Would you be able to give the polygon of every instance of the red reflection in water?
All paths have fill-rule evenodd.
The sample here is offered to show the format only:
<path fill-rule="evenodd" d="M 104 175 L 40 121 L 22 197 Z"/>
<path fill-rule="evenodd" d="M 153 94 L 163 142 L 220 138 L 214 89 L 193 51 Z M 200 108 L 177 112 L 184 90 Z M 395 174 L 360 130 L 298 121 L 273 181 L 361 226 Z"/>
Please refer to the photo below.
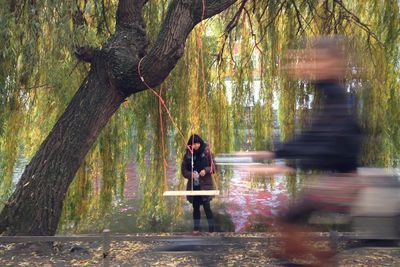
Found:
<path fill-rule="evenodd" d="M 222 196 L 216 197 L 213 201 L 212 207 L 221 206 L 215 204 L 220 201 L 226 209 L 223 213 L 229 214 L 237 232 L 245 232 L 250 230 L 255 225 L 269 224 L 282 208 L 287 206 L 289 196 L 286 189 L 286 182 L 284 177 L 276 177 L 274 181 L 274 185 L 267 188 L 252 188 L 249 174 L 245 172 L 237 170 L 233 170 L 233 174 L 229 184 L 229 189 L 221 188 Z M 124 195 L 126 200 L 131 200 L 135 198 L 139 189 L 139 183 L 137 173 L 137 169 L 134 158 L 127 165 L 126 171 L 127 179 L 124 190 Z M 169 189 L 179 182 L 176 176 L 176 166 L 173 161 L 169 163 L 167 173 Z M 222 212 L 213 209 L 214 213 Z M 191 208 L 187 209 L 191 212 Z M 191 204 L 187 203 L 188 207 Z"/>
<path fill-rule="evenodd" d="M 251 188 L 249 173 L 233 170 L 233 176 L 230 183 L 228 195 L 222 200 L 227 205 L 227 212 L 231 215 L 233 223 L 234 223 L 236 232 L 243 232 L 258 224 L 268 224 L 288 202 L 288 195 L 285 184 L 285 179 L 282 177 L 276 177 L 274 186 L 268 186 L 268 188 Z"/>

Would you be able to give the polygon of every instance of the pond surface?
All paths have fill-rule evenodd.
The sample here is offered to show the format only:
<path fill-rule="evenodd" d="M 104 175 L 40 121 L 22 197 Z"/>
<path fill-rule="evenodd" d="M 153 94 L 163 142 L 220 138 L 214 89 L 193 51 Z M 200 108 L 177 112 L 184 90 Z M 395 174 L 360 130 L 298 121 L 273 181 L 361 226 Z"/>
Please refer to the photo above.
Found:
<path fill-rule="evenodd" d="M 286 177 L 278 176 L 272 179 L 268 177 L 253 177 L 247 172 L 227 166 L 218 166 L 218 174 L 221 178 L 219 189 L 221 194 L 212 200 L 211 205 L 217 226 L 216 231 L 233 232 L 242 232 L 263 231 L 267 230 L 270 222 L 278 213 L 281 208 L 287 205 L 289 198 L 289 194 L 286 187 Z M 152 222 L 140 221 L 137 215 L 141 208 L 140 204 L 143 193 L 140 188 L 136 165 L 133 158 L 126 168 L 127 180 L 125 184 L 123 200 L 115 200 L 111 216 L 100 218 L 101 222 L 94 222 L 89 218 L 83 218 L 81 223 L 89 223 L 80 232 L 99 232 L 100 224 L 109 227 L 112 232 L 125 233 L 132 233 L 148 231 L 138 226 Z M 181 206 L 177 220 L 172 225 L 170 221 L 162 225 L 155 223 L 154 227 L 150 227 L 150 232 L 187 232 L 192 230 L 192 207 L 185 197 L 166 197 L 166 201 L 171 204 L 178 200 Z M 168 165 L 169 189 L 178 184 L 181 177 L 176 177 L 175 161 Z M 13 183 L 16 184 L 28 162 L 20 156 L 17 162 L 13 176 Z M 203 229 L 207 229 L 207 223 L 203 209 L 201 207 L 202 225 Z M 74 232 L 72 228 L 64 227 L 66 232 Z M 72 223 L 64 220 L 63 224 L 68 225 Z"/>
<path fill-rule="evenodd" d="M 273 220 L 288 204 L 291 197 L 290 192 L 299 190 L 299 184 L 295 181 L 300 179 L 293 177 L 289 178 L 282 176 L 269 177 L 257 176 L 251 176 L 248 172 L 228 166 L 218 165 L 217 174 L 220 178 L 219 186 L 220 194 L 213 199 L 211 205 L 216 224 L 216 231 L 241 233 L 267 231 Z M 74 225 L 72 221 L 65 220 L 62 224 L 62 232 L 67 233 L 81 232 L 86 233 L 96 233 L 107 227 L 114 233 L 163 232 L 191 232 L 193 223 L 192 216 L 192 207 L 185 197 L 164 197 L 168 207 L 178 204 L 179 209 L 171 209 L 173 214 L 167 215 L 175 220 L 163 220 L 145 221 L 140 216 L 143 193 L 139 183 L 136 164 L 133 158 L 126 168 L 127 179 L 124 189 L 124 197 L 121 201 L 115 198 L 110 216 L 94 216 L 98 218 L 83 217 L 80 222 L 86 226 L 75 228 L 67 225 Z M 168 166 L 168 186 L 170 190 L 184 178 L 176 176 L 175 160 L 173 158 Z M 17 183 L 28 161 L 19 157 L 13 176 L 13 184 Z M 201 209 L 201 223 L 203 231 L 207 229 L 207 222 L 203 209 Z M 94 214 L 101 214 L 100 210 L 94 210 Z M 399 175 L 399 169 L 395 169 L 395 173 Z"/>
<path fill-rule="evenodd" d="M 278 176 L 273 179 L 266 177 L 252 177 L 246 171 L 235 169 L 230 166 L 218 166 L 218 173 L 221 178 L 221 185 L 219 189 L 221 193 L 212 200 L 211 205 L 217 226 L 217 231 L 241 232 L 262 231 L 267 230 L 270 222 L 279 212 L 279 210 L 287 205 L 289 198 L 289 194 L 286 188 L 286 179 L 282 176 Z M 131 233 L 142 231 L 136 225 L 147 222 L 137 222 L 137 215 L 140 199 L 139 184 L 135 170 L 135 163 L 131 162 L 127 168 L 127 175 L 128 179 L 125 188 L 125 199 L 116 206 L 112 213 L 110 226 L 112 232 Z M 182 204 L 183 212 L 174 225 L 157 225 L 153 231 L 159 231 L 178 232 L 186 232 L 192 230 L 192 207 L 190 203 L 185 200 L 185 197 L 167 197 L 167 201 L 172 202 L 178 198 L 180 198 Z M 176 177 L 174 164 L 169 164 L 168 175 L 171 184 L 177 183 L 177 180 L 182 178 Z M 207 229 L 207 223 L 203 209 L 201 207 L 202 225 L 202 229 Z"/>

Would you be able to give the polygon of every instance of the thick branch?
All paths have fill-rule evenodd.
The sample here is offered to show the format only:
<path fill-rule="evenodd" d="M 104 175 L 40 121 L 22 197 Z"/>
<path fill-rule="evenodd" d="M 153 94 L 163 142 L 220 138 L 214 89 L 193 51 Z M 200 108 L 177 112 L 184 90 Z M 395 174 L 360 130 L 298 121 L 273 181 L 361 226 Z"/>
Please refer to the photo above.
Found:
<path fill-rule="evenodd" d="M 142 11 L 145 0 L 136 1 L 130 0 L 121 0 L 118 7 L 117 16 L 117 28 L 115 33 L 103 47 L 102 52 L 110 67 L 110 77 L 113 77 L 113 82 L 120 92 L 127 97 L 134 93 L 147 89 L 138 74 L 138 64 L 141 63 L 140 69 L 145 80 L 150 86 L 154 87 L 160 85 L 173 69 L 183 54 L 186 39 L 188 35 L 197 23 L 204 19 L 221 12 L 238 0 L 216 0 L 212 1 L 200 0 L 173 0 L 169 6 L 167 14 L 158 36 L 158 38 L 150 52 L 146 54 L 146 49 L 148 43 L 142 15 Z"/>
<path fill-rule="evenodd" d="M 116 17 L 116 23 L 117 29 L 121 27 L 135 27 L 139 25 L 141 25 L 144 29 L 144 23 L 142 17 L 142 11 L 144 4 L 148 1 L 146 0 L 120 0 L 118 5 Z"/>
<path fill-rule="evenodd" d="M 237 1 L 238 0 L 216 0 L 212 1 L 206 0 L 193 0 L 192 4 L 194 8 L 193 9 L 196 15 L 195 17 L 196 21 L 196 24 L 202 20 L 202 19 L 206 19 L 211 17 L 225 10 Z M 205 4 L 204 15 L 204 17 L 202 17 L 203 3 Z M 243 0 L 242 0 L 238 2 L 245 1 Z"/>
<path fill-rule="evenodd" d="M 247 0 L 243 0 L 243 1 L 233 17 L 230 21 L 225 28 L 224 35 L 225 33 L 225 40 L 232 30 L 236 27 L 241 16 L 242 12 L 244 9 L 245 3 L 246 5 Z"/>
<path fill-rule="evenodd" d="M 203 19 L 208 18 L 222 12 L 238 0 L 225 0 L 205 1 L 204 12 L 203 11 L 203 0 L 181 1 L 172 1 L 169 7 L 167 15 L 156 42 L 143 61 L 141 65 L 142 74 L 146 82 L 152 87 L 157 86 L 162 83 L 176 64 L 183 54 L 186 38 L 195 25 Z M 134 88 L 133 93 L 146 89 L 137 74 L 136 79 L 138 82 Z"/>

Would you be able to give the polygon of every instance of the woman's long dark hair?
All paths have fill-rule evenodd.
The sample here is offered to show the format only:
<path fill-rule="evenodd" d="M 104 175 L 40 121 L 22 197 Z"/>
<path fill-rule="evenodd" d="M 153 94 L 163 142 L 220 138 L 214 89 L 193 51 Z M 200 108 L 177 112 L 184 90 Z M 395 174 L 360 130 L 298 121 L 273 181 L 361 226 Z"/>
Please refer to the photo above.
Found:
<path fill-rule="evenodd" d="M 200 143 L 200 147 L 197 151 L 193 151 L 193 153 L 197 154 L 199 153 L 203 153 L 205 149 L 205 143 L 202 138 L 198 135 L 196 134 L 192 134 L 194 135 L 191 135 L 187 143 L 187 146 L 190 147 L 195 143 Z M 187 151 L 190 152 L 189 148 L 187 148 Z"/>

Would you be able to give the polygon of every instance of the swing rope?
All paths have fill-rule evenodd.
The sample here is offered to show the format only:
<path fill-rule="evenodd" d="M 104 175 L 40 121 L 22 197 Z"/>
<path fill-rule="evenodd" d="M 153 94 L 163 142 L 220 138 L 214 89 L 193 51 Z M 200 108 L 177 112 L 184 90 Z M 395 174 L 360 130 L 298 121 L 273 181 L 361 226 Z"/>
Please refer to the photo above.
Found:
<path fill-rule="evenodd" d="M 142 75 L 140 68 L 142 60 L 144 59 L 144 57 L 140 59 L 140 60 L 137 68 L 139 76 L 144 85 L 156 96 L 158 97 L 159 103 L 159 113 L 162 135 L 162 145 L 163 157 L 164 179 L 164 191 L 166 191 L 167 187 L 167 163 L 165 157 L 165 150 L 164 129 L 162 121 L 162 111 L 161 107 L 163 107 L 167 113 L 167 114 L 174 126 L 178 131 L 182 138 L 184 142 L 185 141 L 185 137 L 173 118 L 161 95 L 162 93 L 162 86 L 160 86 L 160 94 L 147 84 L 147 83 Z M 192 154 L 192 159 L 193 157 L 193 150 L 190 146 L 186 146 L 186 142 L 185 145 L 189 150 Z"/>
<path fill-rule="evenodd" d="M 173 118 L 162 96 L 162 84 L 160 87 L 160 94 L 150 86 L 148 84 L 145 80 L 141 73 L 140 67 L 142 62 L 145 57 L 144 57 L 139 60 L 137 68 L 138 73 L 141 80 L 146 87 L 158 98 L 159 104 L 159 115 L 160 121 L 162 149 L 163 163 L 164 185 L 164 192 L 168 191 L 167 190 L 167 165 L 165 147 L 165 137 L 162 112 L 163 114 L 162 108 L 164 108 L 174 127 L 177 130 L 190 153 L 191 153 L 191 188 L 192 194 L 194 190 L 193 185 L 194 187 L 194 152 L 192 146 L 186 144 L 184 135 Z M 203 20 L 205 13 L 205 0 L 202 0 L 203 7 L 202 10 L 202 17 L 200 30 L 200 34 L 198 34 L 197 43 L 199 48 L 198 53 L 198 61 L 201 65 L 203 96 L 206 103 L 205 107 L 206 111 L 206 117 L 208 122 L 210 121 L 209 118 L 208 100 L 207 95 L 204 68 L 204 57 L 202 45 L 202 39 L 201 37 L 204 32 L 204 24 Z M 211 150 L 210 148 L 209 154 L 211 167 L 211 174 L 213 174 L 215 170 L 215 166 L 212 159 Z M 209 145 L 211 148 L 211 138 L 210 126 L 207 122 L 207 133 L 209 141 Z M 218 192 L 218 187 L 214 177 L 211 175 L 213 183 L 216 189 L 215 191 Z M 192 145 L 194 140 L 193 129 L 193 125 L 191 131 L 193 140 L 192 141 Z M 196 72 L 196 83 L 198 80 L 198 69 Z M 199 108 L 200 104 L 194 109 L 196 110 Z M 198 91 L 198 84 L 195 85 Z"/>
<path fill-rule="evenodd" d="M 204 33 L 205 29 L 204 28 L 204 23 L 203 19 L 205 15 L 205 0 L 202 0 L 202 20 L 201 20 L 199 33 L 197 36 L 197 43 L 199 48 L 198 51 L 198 62 L 200 63 L 201 67 L 202 80 L 203 98 L 205 102 L 206 120 L 207 122 L 207 137 L 209 146 L 210 168 L 211 168 L 210 173 L 213 174 L 215 170 L 215 167 L 214 162 L 212 159 L 211 146 L 212 148 L 211 136 L 210 123 L 209 110 L 209 106 L 206 87 L 205 73 L 204 64 L 204 57 L 203 42 L 202 37 Z M 213 175 L 211 175 L 212 179 L 212 181 L 216 189 L 217 190 L 218 190 L 218 186 Z"/>
<path fill-rule="evenodd" d="M 162 110 L 160 100 L 159 98 L 159 115 L 160 121 L 161 135 L 162 147 L 163 165 L 164 183 L 164 192 L 167 191 L 167 163 L 165 153 L 165 143 L 164 136 L 163 117 Z M 163 87 L 161 84 L 160 89 L 160 96 L 162 96 L 162 91 Z"/>

